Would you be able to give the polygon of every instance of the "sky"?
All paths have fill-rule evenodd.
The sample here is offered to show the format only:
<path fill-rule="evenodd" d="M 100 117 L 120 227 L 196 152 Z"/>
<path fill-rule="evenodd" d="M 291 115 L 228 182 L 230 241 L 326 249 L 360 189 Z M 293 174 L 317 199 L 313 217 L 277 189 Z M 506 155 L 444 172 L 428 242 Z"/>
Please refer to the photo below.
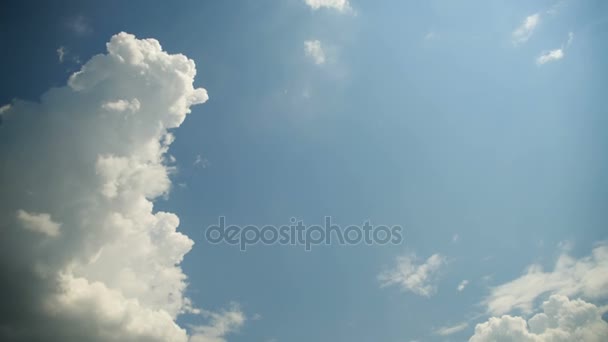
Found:
<path fill-rule="evenodd" d="M 0 339 L 8 341 L 188 341 L 193 342 L 416 341 L 608 341 L 608 180 L 608 97 L 608 3 L 600 0 L 480 1 L 257 0 L 253 1 L 74 1 L 38 2 L 5 0 L 0 6 L 0 164 L 0 271 L 4 280 L 0 285 Z M 277 243 L 254 243 L 244 250 L 230 243 L 212 243 L 205 232 L 223 217 L 229 225 L 323 225 L 327 216 L 341 228 L 369 223 L 403 229 L 399 243 L 318 244 L 311 247 Z"/>

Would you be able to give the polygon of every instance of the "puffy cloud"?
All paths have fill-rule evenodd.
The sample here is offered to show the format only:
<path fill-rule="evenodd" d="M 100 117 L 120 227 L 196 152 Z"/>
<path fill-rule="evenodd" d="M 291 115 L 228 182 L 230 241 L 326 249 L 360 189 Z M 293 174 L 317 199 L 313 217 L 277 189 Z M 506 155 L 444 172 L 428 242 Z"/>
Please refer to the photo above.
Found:
<path fill-rule="evenodd" d="M 460 284 L 458 285 L 457 290 L 460 292 L 464 290 L 465 288 L 469 283 L 469 281 L 467 280 L 462 280 Z"/>
<path fill-rule="evenodd" d="M 601 243 L 594 248 L 590 256 L 576 259 L 564 253 L 558 258 L 553 271 L 545 272 L 539 264 L 532 264 L 522 276 L 512 281 L 491 289 L 490 295 L 483 302 L 487 307 L 488 312 L 493 315 L 500 315 L 518 309 L 527 312 L 531 312 L 536 299 L 545 294 L 557 294 L 569 297 L 582 297 L 589 300 L 598 300 L 608 298 L 608 243 Z"/>
<path fill-rule="evenodd" d="M 107 53 L 94 56 L 69 78 L 67 86 L 51 89 L 42 96 L 39 103 L 16 100 L 9 106 L 2 107 L 2 124 L 0 128 L 0 187 L 2 191 L 0 198 L 0 271 L 4 278 L 0 285 L 0 339 L 15 341 L 188 341 L 188 332 L 174 322 L 179 314 L 195 311 L 184 293 L 188 280 L 179 265 L 185 254 L 193 247 L 193 241 L 178 231 L 179 219 L 175 214 L 154 211 L 153 200 L 170 192 L 172 167 L 166 164 L 168 148 L 174 138 L 169 131 L 182 123 L 193 105 L 204 102 L 208 99 L 205 89 L 192 87 L 196 71 L 194 62 L 181 54 L 169 54 L 163 51 L 159 42 L 153 39 L 140 40 L 130 34 L 119 33 L 107 43 Z M 231 329 L 224 329 L 213 334 L 218 339 Z M 115 111 L 129 111 L 131 115 L 116 115 Z"/>
<path fill-rule="evenodd" d="M 608 340 L 608 324 L 601 319 L 602 311 L 596 306 L 579 299 L 571 300 L 564 296 L 554 295 L 542 304 L 542 312 L 535 315 L 527 321 L 522 317 L 505 315 L 501 317 L 492 317 L 486 322 L 478 324 L 475 329 L 475 334 L 470 338 L 469 342 L 493 342 L 497 341 L 506 342 L 561 342 L 576 341 L 599 342 Z"/>
<path fill-rule="evenodd" d="M 467 322 L 463 322 L 458 324 L 451 326 L 442 327 L 436 330 L 435 329 L 435 334 L 442 336 L 448 336 L 459 332 L 464 330 L 468 327 L 468 323 Z"/>
<path fill-rule="evenodd" d="M 535 60 L 538 65 L 542 65 L 549 62 L 558 60 L 563 59 L 564 55 L 563 49 L 560 48 L 543 53 Z"/>
<path fill-rule="evenodd" d="M 512 33 L 512 37 L 513 43 L 517 45 L 524 43 L 529 40 L 540 21 L 540 14 L 536 13 L 525 18 L 521 25 Z"/>
<path fill-rule="evenodd" d="M 314 10 L 317 10 L 321 8 L 329 8 L 337 10 L 341 12 L 349 11 L 351 8 L 348 0 L 305 0 L 306 4 Z"/>
<path fill-rule="evenodd" d="M 397 258 L 397 264 L 394 269 L 381 273 L 378 277 L 382 287 L 397 285 L 405 291 L 410 291 L 418 295 L 429 297 L 436 292 L 436 282 L 440 268 L 446 264 L 446 258 L 438 254 L 434 254 L 425 261 L 417 265 L 417 259 L 415 255 L 405 256 Z"/>
<path fill-rule="evenodd" d="M 325 63 L 326 59 L 325 53 L 319 40 L 308 40 L 304 42 L 304 46 L 305 54 L 313 60 L 315 64 L 319 65 Z"/>

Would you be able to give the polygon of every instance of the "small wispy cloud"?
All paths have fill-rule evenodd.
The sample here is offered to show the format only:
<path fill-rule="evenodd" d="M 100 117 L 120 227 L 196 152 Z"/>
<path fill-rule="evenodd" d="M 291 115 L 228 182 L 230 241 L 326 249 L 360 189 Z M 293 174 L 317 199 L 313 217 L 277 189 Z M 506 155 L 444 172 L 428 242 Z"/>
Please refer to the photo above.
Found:
<path fill-rule="evenodd" d="M 326 59 L 325 53 L 321 44 L 320 40 L 308 40 L 304 42 L 304 46 L 305 54 L 313 60 L 315 64 L 320 65 L 325 63 Z"/>
<path fill-rule="evenodd" d="M 574 39 L 574 34 L 573 32 L 569 32 L 568 35 L 568 39 L 566 45 L 566 46 L 570 46 L 572 43 Z"/>
<path fill-rule="evenodd" d="M 433 31 L 429 31 L 424 35 L 424 39 L 428 41 L 433 40 L 439 39 L 439 34 Z"/>
<path fill-rule="evenodd" d="M 87 18 L 81 15 L 77 16 L 69 19 L 66 23 L 67 26 L 70 30 L 78 35 L 85 35 L 92 32 L 92 28 Z"/>
<path fill-rule="evenodd" d="M 537 59 L 536 62 L 538 65 L 542 65 L 547 63 L 550 62 L 559 60 L 563 58 L 564 56 L 563 50 L 560 48 L 561 49 L 557 49 L 542 53 Z"/>
<path fill-rule="evenodd" d="M 518 45 L 522 44 L 528 41 L 534 32 L 540 21 L 540 14 L 536 13 L 525 18 L 521 24 L 512 34 L 512 38 L 513 44 Z"/>
<path fill-rule="evenodd" d="M 441 336 L 448 336 L 454 334 L 463 330 L 467 328 L 468 327 L 468 323 L 467 322 L 463 322 L 452 326 L 446 326 L 435 330 L 434 333 Z"/>
<path fill-rule="evenodd" d="M 236 332 L 242 327 L 247 319 L 245 315 L 240 309 L 237 304 L 233 304 L 231 308 L 227 310 L 218 313 L 203 311 L 202 314 L 210 319 L 209 325 L 203 326 L 192 327 L 193 333 L 190 337 L 189 342 L 226 342 L 226 335 Z"/>
<path fill-rule="evenodd" d="M 0 114 L 4 114 L 2 113 L 6 112 L 11 109 L 12 105 L 11 104 L 8 104 L 0 106 Z"/>
<path fill-rule="evenodd" d="M 64 62 L 64 59 L 67 53 L 67 52 L 64 46 L 61 46 L 56 50 L 59 62 L 62 63 Z"/>
<path fill-rule="evenodd" d="M 199 154 L 195 157 L 193 164 L 195 167 L 206 168 L 209 166 L 209 162 L 208 159 L 203 157 Z"/>
<path fill-rule="evenodd" d="M 469 283 L 469 281 L 465 279 L 466 280 L 462 280 L 460 284 L 458 285 L 457 290 L 460 292 L 464 290 L 465 288 Z"/>
<path fill-rule="evenodd" d="M 547 63 L 563 59 L 565 55 L 565 49 L 569 47 L 573 43 L 574 36 L 573 32 L 569 32 L 567 42 L 560 48 L 544 52 L 536 59 L 536 64 L 540 66 Z"/>
<path fill-rule="evenodd" d="M 436 283 L 439 271 L 447 262 L 446 258 L 439 254 L 434 254 L 425 261 L 419 263 L 415 255 L 405 256 L 397 258 L 397 266 L 392 270 L 386 271 L 380 274 L 378 278 L 381 283 L 381 287 L 396 285 L 407 291 L 410 291 L 418 295 L 429 297 L 433 295 L 436 291 Z"/>

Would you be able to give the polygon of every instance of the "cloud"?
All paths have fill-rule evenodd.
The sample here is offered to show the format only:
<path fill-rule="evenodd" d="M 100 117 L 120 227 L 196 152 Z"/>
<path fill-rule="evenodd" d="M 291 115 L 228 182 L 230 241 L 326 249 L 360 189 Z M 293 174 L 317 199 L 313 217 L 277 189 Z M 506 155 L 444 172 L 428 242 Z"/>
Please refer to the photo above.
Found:
<path fill-rule="evenodd" d="M 570 46 L 572 43 L 574 39 L 574 34 L 573 32 L 569 32 L 568 34 L 568 38 L 566 44 L 566 46 Z"/>
<path fill-rule="evenodd" d="M 0 153 L 3 165 L 0 169 L 0 232 L 0 271 L 4 278 L 0 285 L 0 340 L 21 341 L 188 341 L 187 331 L 175 322 L 180 314 L 196 311 L 185 294 L 187 279 L 180 266 L 183 256 L 193 247 L 193 241 L 178 231 L 179 219 L 174 213 L 154 211 L 154 200 L 170 191 L 173 168 L 165 164 L 168 148 L 174 138 L 170 130 L 182 125 L 192 106 L 208 100 L 206 89 L 192 87 L 196 71 L 195 63 L 182 54 L 167 54 L 155 39 L 138 39 L 132 35 L 120 32 L 107 43 L 107 53 L 94 56 L 69 78 L 67 86 L 51 89 L 42 95 L 40 103 L 16 100 L 2 110 L 3 123 L 0 127 Z M 194 328 L 218 339 L 240 320 L 234 318 L 227 328 Z M 212 326 L 221 327 L 221 315 L 212 317 Z M 122 110 L 133 111 L 131 115 L 115 115 Z"/>
<path fill-rule="evenodd" d="M 78 35 L 84 35 L 88 34 L 92 32 L 92 28 L 87 18 L 81 15 L 73 17 L 68 20 L 67 19 L 66 25 L 71 31 Z"/>
<path fill-rule="evenodd" d="M 433 295 L 436 291 L 436 281 L 440 268 L 446 264 L 446 258 L 438 254 L 434 254 L 421 264 L 417 264 L 417 259 L 415 255 L 405 256 L 397 258 L 397 264 L 395 269 L 383 272 L 378 277 L 382 287 L 397 285 L 404 291 L 410 291 L 418 295 L 429 297 Z"/>
<path fill-rule="evenodd" d="M 563 43 L 561 48 L 552 50 L 547 52 L 543 52 L 536 60 L 537 65 L 542 65 L 549 62 L 556 61 L 562 59 L 565 55 L 565 49 L 569 47 L 572 43 L 574 39 L 574 33 L 569 31 L 567 40 L 564 45 Z"/>
<path fill-rule="evenodd" d="M 209 312 L 205 314 L 210 317 L 210 324 L 206 326 L 201 326 L 193 328 L 193 335 L 190 337 L 189 342 L 225 342 L 225 335 L 238 331 L 244 323 L 246 319 L 245 315 L 242 312 L 235 304 L 230 310 L 224 311 L 220 313 L 213 313 Z"/>
<path fill-rule="evenodd" d="M 314 10 L 319 10 L 317 9 L 325 8 L 334 9 L 341 12 L 345 12 L 351 10 L 350 3 L 349 5 L 349 0 L 305 0 L 305 3 Z"/>
<path fill-rule="evenodd" d="M 115 101 L 109 101 L 103 104 L 102 103 L 102 108 L 108 111 L 121 112 L 127 111 L 132 112 L 136 112 L 140 110 L 141 104 L 137 98 L 130 99 L 132 100 L 119 99 Z"/>
<path fill-rule="evenodd" d="M 203 157 L 199 154 L 195 157 L 193 164 L 193 165 L 204 169 L 208 167 L 210 163 L 209 163 L 208 159 Z"/>
<path fill-rule="evenodd" d="M 8 104 L 0 106 L 0 114 L 2 114 L 8 111 L 12 106 L 11 104 Z"/>
<path fill-rule="evenodd" d="M 538 65 L 542 65 L 546 63 L 559 60 L 563 58 L 564 54 L 563 49 L 560 48 L 543 53 L 535 60 Z"/>
<path fill-rule="evenodd" d="M 436 330 L 435 329 L 435 334 L 437 334 L 443 336 L 448 336 L 454 334 L 463 330 L 467 328 L 468 327 L 468 323 L 464 322 L 451 326 L 442 327 Z"/>
<path fill-rule="evenodd" d="M 428 41 L 429 40 L 434 40 L 439 39 L 439 34 L 433 31 L 429 31 L 424 35 L 424 39 Z"/>
<path fill-rule="evenodd" d="M 59 235 L 61 224 L 54 222 L 51 218 L 49 214 L 45 213 L 29 213 L 23 210 L 17 210 L 17 217 L 18 221 L 24 229 L 44 234 L 53 237 Z"/>
<path fill-rule="evenodd" d="M 304 44 L 305 55 L 309 57 L 313 60 L 315 64 L 320 65 L 325 63 L 326 59 L 325 53 L 319 40 L 306 40 Z"/>
<path fill-rule="evenodd" d="M 489 342 L 493 341 L 514 342 L 560 342 L 575 341 L 600 342 L 608 340 L 608 324 L 602 320 L 602 311 L 596 306 L 579 299 L 574 301 L 562 295 L 554 295 L 542 304 L 542 312 L 535 315 L 527 321 L 522 317 L 505 315 L 501 317 L 491 317 L 487 322 L 481 323 L 476 326 L 474 335 L 470 338 L 469 342 Z"/>
<path fill-rule="evenodd" d="M 536 13 L 525 18 L 525 19 L 519 27 L 513 31 L 512 36 L 512 40 L 515 45 L 518 45 L 524 43 L 529 40 L 540 21 L 540 14 Z"/>
<path fill-rule="evenodd" d="M 469 283 L 469 281 L 467 280 L 462 280 L 460 284 L 458 285 L 457 290 L 460 292 L 464 290 L 465 288 Z"/>
<path fill-rule="evenodd" d="M 489 313 L 493 315 L 500 315 L 518 309 L 527 313 L 531 312 L 536 299 L 545 294 L 557 294 L 569 297 L 582 297 L 589 300 L 604 299 L 608 298 L 608 244 L 602 243 L 594 248 L 590 256 L 579 259 L 575 259 L 564 253 L 558 259 L 552 272 L 544 272 L 539 264 L 532 264 L 522 276 L 508 283 L 492 288 L 490 294 L 483 302 L 486 306 Z"/>
<path fill-rule="evenodd" d="M 64 62 L 64 59 L 67 53 L 65 47 L 61 46 L 56 50 L 59 62 L 62 63 Z"/>

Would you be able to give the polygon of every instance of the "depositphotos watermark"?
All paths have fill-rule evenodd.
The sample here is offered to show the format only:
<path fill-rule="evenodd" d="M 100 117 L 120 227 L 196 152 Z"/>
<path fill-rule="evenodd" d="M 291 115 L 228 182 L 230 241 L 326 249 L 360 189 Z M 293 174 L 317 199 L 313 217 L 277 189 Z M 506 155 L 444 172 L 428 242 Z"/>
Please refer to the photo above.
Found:
<path fill-rule="evenodd" d="M 238 245 L 241 251 L 246 251 L 247 247 L 260 243 L 267 245 L 278 244 L 284 245 L 303 246 L 306 251 L 311 251 L 311 246 L 336 243 L 340 245 L 356 245 L 360 244 L 375 245 L 400 244 L 403 240 L 403 228 L 398 225 L 389 226 L 383 225 L 372 226 L 369 221 L 364 222 L 362 226 L 354 225 L 347 226 L 343 229 L 340 225 L 333 224 L 331 216 L 325 216 L 324 225 L 304 225 L 302 221 L 291 217 L 290 224 L 281 226 L 267 225 L 261 227 L 254 225 L 241 226 L 237 225 L 227 225 L 225 216 L 220 216 L 217 224 L 208 226 L 205 232 L 205 237 L 207 241 L 213 244 L 225 243 L 231 245 Z"/>

